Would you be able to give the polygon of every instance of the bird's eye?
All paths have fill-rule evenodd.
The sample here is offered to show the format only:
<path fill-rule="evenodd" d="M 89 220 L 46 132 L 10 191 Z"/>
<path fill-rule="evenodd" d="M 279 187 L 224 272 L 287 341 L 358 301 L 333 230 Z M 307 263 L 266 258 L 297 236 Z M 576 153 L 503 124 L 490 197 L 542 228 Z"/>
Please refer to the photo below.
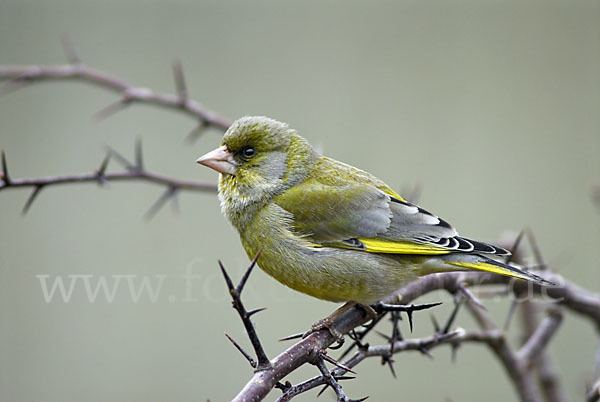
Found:
<path fill-rule="evenodd" d="M 256 153 L 256 149 L 251 146 L 247 146 L 242 149 L 242 156 L 245 158 L 249 158 L 255 155 Z"/>

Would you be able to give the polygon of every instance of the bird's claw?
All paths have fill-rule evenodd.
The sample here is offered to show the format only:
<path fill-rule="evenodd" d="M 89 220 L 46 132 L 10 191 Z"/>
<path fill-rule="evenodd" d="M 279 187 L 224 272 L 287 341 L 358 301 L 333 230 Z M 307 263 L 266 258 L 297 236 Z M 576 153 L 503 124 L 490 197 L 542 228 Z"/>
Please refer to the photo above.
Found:
<path fill-rule="evenodd" d="M 315 332 L 319 331 L 326 328 L 335 339 L 338 344 L 333 348 L 339 348 L 345 342 L 344 334 L 337 329 L 330 318 L 326 316 L 326 318 L 320 320 L 311 325 L 311 329 L 303 334 L 302 338 L 306 338 L 309 335 Z"/>

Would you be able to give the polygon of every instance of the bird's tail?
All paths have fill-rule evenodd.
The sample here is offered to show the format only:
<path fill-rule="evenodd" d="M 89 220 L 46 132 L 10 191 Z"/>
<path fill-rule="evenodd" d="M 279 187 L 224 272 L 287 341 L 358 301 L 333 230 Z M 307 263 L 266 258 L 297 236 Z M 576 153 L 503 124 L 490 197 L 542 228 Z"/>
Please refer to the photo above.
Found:
<path fill-rule="evenodd" d="M 539 276 L 510 265 L 475 254 L 457 254 L 459 253 L 441 256 L 445 264 L 454 267 L 454 270 L 476 270 L 488 272 L 521 279 L 533 282 L 540 285 L 553 285 L 555 284 Z"/>

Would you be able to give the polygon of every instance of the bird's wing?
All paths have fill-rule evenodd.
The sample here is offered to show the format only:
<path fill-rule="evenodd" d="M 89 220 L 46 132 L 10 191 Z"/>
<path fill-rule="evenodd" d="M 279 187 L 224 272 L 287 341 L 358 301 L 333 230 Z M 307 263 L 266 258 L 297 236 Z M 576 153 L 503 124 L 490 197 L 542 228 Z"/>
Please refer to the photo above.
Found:
<path fill-rule="evenodd" d="M 305 182 L 287 190 L 273 199 L 275 203 L 293 215 L 293 230 L 298 234 L 318 243 L 329 243 L 358 237 L 373 238 L 384 232 L 390 227 L 393 215 L 390 206 L 390 197 L 382 191 L 370 185 L 358 183 L 339 186 L 333 186 L 317 182 Z"/>
<path fill-rule="evenodd" d="M 365 238 L 359 239 L 366 247 L 367 251 L 385 253 L 397 253 L 420 254 L 423 247 L 428 247 L 426 254 L 446 254 L 450 252 L 498 254 L 496 255 L 510 255 L 509 251 L 499 247 L 458 236 L 457 232 L 449 223 L 418 206 L 390 195 L 390 208 L 393 214 L 390 225 L 386 231 L 379 234 L 373 238 Z M 406 247 L 409 251 L 403 251 Z M 403 244 L 408 241 L 408 245 Z"/>
<path fill-rule="evenodd" d="M 459 237 L 455 229 L 445 221 L 423 209 L 406 201 L 383 183 L 372 177 L 361 176 L 365 172 L 357 171 L 361 174 L 348 176 L 342 170 L 335 179 L 328 175 L 326 181 L 321 178 L 307 180 L 289 189 L 274 198 L 275 203 L 293 215 L 292 229 L 299 235 L 316 244 L 332 247 L 349 248 L 378 253 L 405 254 L 446 254 L 454 252 L 474 252 L 504 255 L 510 253 L 501 248 Z"/>

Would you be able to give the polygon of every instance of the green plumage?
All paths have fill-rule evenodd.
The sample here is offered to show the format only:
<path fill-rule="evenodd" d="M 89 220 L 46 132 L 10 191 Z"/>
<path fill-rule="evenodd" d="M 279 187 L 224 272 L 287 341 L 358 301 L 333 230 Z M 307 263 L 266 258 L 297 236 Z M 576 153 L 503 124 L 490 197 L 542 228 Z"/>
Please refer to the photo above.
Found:
<path fill-rule="evenodd" d="M 406 201 L 380 180 L 368 173 L 316 153 L 308 143 L 285 124 L 265 117 L 245 117 L 234 122 L 223 137 L 222 147 L 202 157 L 197 161 L 220 172 L 219 193 L 223 213 L 238 231 L 244 248 L 251 259 L 262 249 L 258 264 L 265 272 L 289 287 L 318 298 L 333 301 L 353 301 L 363 304 L 370 304 L 386 296 L 406 282 L 419 276 L 442 271 L 476 269 L 542 282 L 541 278 L 483 257 L 480 253 L 504 255 L 509 252 L 501 248 L 463 238 L 446 222 L 432 214 Z"/>

